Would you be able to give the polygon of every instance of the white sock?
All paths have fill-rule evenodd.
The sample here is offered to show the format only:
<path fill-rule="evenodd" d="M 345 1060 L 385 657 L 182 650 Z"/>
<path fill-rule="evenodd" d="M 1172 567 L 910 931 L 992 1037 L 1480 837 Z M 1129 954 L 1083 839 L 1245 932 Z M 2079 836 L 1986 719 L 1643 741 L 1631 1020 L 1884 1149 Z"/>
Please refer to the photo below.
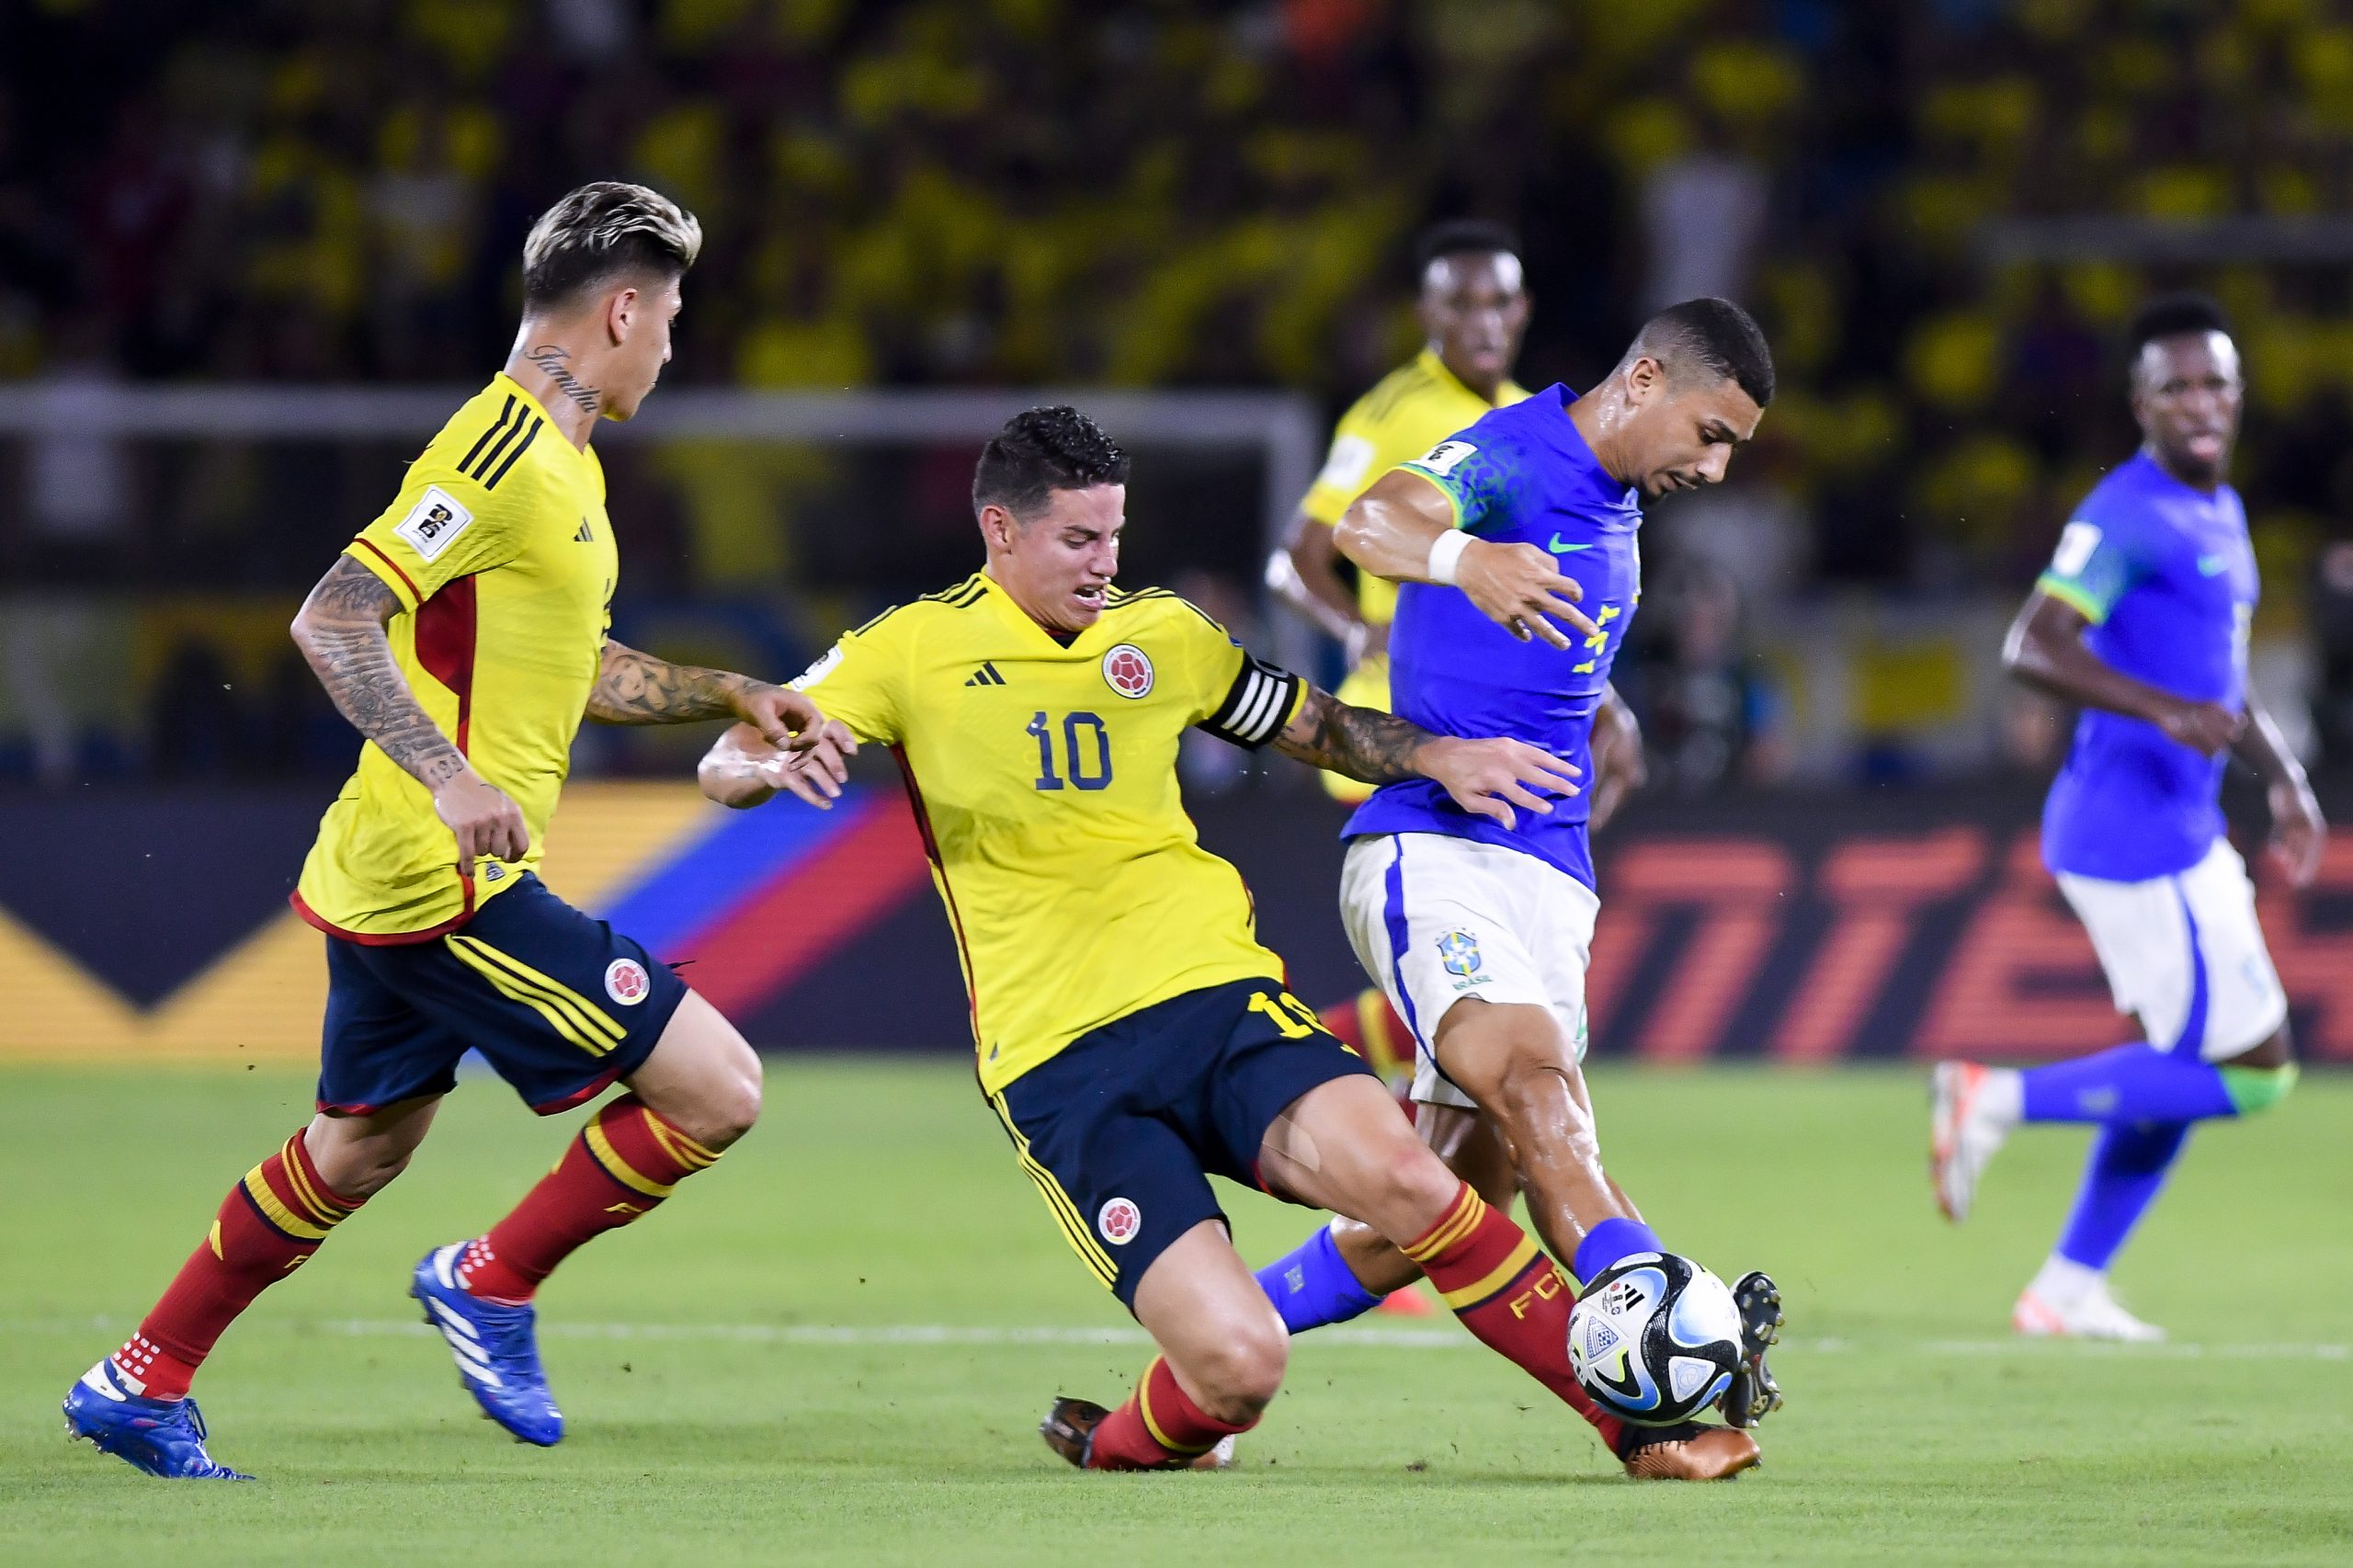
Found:
<path fill-rule="evenodd" d="M 2105 1290 L 2106 1273 L 2064 1257 L 2054 1252 L 2046 1258 L 2029 1287 L 2029 1290 L 2048 1302 L 2059 1306 L 2071 1305 Z"/>
<path fill-rule="evenodd" d="M 2022 1077 L 2018 1070 L 1993 1069 L 1988 1072 L 1980 1094 L 1981 1112 L 2006 1131 L 2017 1126 L 2023 1118 L 2023 1093 Z"/>

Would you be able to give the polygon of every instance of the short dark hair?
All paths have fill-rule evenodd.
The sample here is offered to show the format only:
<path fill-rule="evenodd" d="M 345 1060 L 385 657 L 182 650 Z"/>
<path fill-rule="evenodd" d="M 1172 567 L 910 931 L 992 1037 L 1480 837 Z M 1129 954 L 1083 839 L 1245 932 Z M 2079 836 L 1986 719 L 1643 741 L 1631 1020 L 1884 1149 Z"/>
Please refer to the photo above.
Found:
<path fill-rule="evenodd" d="M 689 268 L 699 255 L 703 236 L 699 220 L 676 203 L 644 186 L 620 182 L 595 182 L 572 190 L 538 219 L 525 241 L 523 258 L 524 305 L 527 312 L 561 307 L 593 287 L 630 273 L 648 273 L 673 279 Z"/>
<path fill-rule="evenodd" d="M 1706 369 L 1718 379 L 1733 379 L 1760 410 L 1770 404 L 1777 380 L 1768 345 L 1754 319 L 1737 304 L 1721 298 L 1704 297 L 1670 305 L 1648 320 L 1628 352 L 1628 359 L 1646 355 L 1659 360 L 1672 377 L 1689 369 Z"/>
<path fill-rule="evenodd" d="M 1463 254 L 1506 254 L 1518 256 L 1520 247 L 1518 235 L 1506 225 L 1487 220 L 1461 218 L 1440 222 L 1425 229 L 1416 239 L 1415 249 L 1415 277 L 1424 275 L 1432 262 L 1446 256 Z"/>
<path fill-rule="evenodd" d="M 2220 305 L 2209 296 L 2195 292 L 2177 292 L 2156 297 L 2145 302 L 2134 315 L 2127 331 L 2127 364 L 2136 364 L 2145 346 L 2155 339 L 2194 333 L 2218 332 L 2228 337 L 2234 335 L 2230 322 Z"/>
<path fill-rule="evenodd" d="M 1035 407 L 1016 415 L 984 446 L 975 471 L 972 494 L 975 512 L 991 504 L 1001 506 L 1024 522 L 1047 504 L 1051 492 L 1128 483 L 1131 459 L 1093 420 L 1071 405 Z"/>

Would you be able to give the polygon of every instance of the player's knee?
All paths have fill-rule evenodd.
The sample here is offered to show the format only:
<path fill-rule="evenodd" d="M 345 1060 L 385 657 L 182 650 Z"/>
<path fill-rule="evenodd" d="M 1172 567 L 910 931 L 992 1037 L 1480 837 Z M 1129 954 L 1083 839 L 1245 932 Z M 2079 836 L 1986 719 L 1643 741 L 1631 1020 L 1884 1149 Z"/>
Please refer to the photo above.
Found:
<path fill-rule="evenodd" d="M 405 1170 L 415 1153 L 414 1147 L 395 1147 L 378 1141 L 333 1145 L 327 1151 L 313 1150 L 313 1158 L 321 1176 L 338 1196 L 357 1202 L 379 1193 Z"/>
<path fill-rule="evenodd" d="M 713 1151 L 722 1150 L 747 1134 L 758 1119 L 762 1104 L 762 1079 L 756 1056 L 745 1070 L 724 1074 L 698 1098 L 690 1113 L 692 1124 L 681 1129 Z"/>
<path fill-rule="evenodd" d="M 1225 1421 L 1252 1419 L 1274 1399 L 1287 1371 L 1289 1337 L 1270 1311 L 1234 1324 L 1215 1347 L 1199 1356 L 1186 1369 L 1201 1389 L 1208 1413 Z"/>

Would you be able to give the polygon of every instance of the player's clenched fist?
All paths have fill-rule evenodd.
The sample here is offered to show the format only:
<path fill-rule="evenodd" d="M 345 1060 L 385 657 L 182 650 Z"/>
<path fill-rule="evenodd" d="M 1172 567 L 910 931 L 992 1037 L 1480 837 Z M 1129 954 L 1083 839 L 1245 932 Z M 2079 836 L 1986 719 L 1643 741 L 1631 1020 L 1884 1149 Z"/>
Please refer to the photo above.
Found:
<path fill-rule="evenodd" d="M 1451 798 L 1467 812 L 1494 820 L 1508 829 L 1517 826 L 1517 808 L 1548 815 L 1552 809 L 1548 796 L 1571 796 L 1579 792 L 1580 769 L 1533 745 L 1512 739 L 1473 740 L 1441 738 L 1428 742 L 1415 761 L 1421 772 L 1445 788 Z"/>
<path fill-rule="evenodd" d="M 1455 570 L 1455 584 L 1483 612 L 1524 642 L 1537 636 L 1562 650 L 1572 646 L 1572 637 L 1553 623 L 1555 618 L 1575 629 L 1579 635 L 1596 635 L 1598 628 L 1575 606 L 1583 597 L 1583 587 L 1561 573 L 1554 558 L 1544 549 L 1531 543 L 1506 543 L 1472 540 L 1463 548 Z"/>
<path fill-rule="evenodd" d="M 471 879 L 477 857 L 510 862 L 517 861 L 529 850 L 529 833 L 519 807 L 504 792 L 469 768 L 447 778 L 432 791 L 436 814 L 455 833 L 460 873 Z"/>

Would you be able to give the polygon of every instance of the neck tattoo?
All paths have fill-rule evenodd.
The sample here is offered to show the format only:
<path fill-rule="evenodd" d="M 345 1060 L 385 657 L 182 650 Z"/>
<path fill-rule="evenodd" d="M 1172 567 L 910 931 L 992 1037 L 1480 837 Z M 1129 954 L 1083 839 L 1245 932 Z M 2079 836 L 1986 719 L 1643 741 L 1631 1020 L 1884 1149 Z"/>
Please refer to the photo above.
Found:
<path fill-rule="evenodd" d="M 556 346 L 548 345 L 532 347 L 525 352 L 524 358 L 539 369 L 572 401 L 585 411 L 593 415 L 598 411 L 602 390 L 584 384 L 566 366 L 565 361 L 571 357 L 569 351 Z"/>

